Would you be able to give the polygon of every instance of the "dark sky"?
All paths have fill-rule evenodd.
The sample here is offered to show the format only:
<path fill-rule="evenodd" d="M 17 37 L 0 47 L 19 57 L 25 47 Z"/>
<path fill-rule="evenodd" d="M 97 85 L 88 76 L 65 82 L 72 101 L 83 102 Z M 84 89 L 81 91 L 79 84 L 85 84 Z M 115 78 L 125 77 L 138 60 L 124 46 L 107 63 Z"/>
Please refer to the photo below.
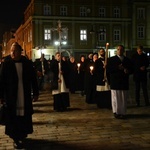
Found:
<path fill-rule="evenodd" d="M 25 8 L 26 8 L 31 0 L 1 0 L 0 9 L 0 44 L 2 40 L 2 36 L 4 32 L 10 30 L 11 28 L 15 28 L 19 27 L 19 26 L 23 21 Z"/>

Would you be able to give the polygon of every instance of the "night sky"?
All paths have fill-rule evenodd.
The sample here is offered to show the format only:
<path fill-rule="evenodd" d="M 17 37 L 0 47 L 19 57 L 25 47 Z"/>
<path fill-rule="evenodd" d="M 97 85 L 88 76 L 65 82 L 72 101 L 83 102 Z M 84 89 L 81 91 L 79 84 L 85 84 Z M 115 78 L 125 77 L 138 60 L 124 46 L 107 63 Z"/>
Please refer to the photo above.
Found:
<path fill-rule="evenodd" d="M 0 9 L 0 42 L 1 44 L 3 34 L 6 30 L 7 31 L 11 30 L 11 28 L 18 28 L 19 26 L 23 21 L 24 17 L 24 13 L 25 9 L 28 5 L 31 0 L 1 0 Z"/>

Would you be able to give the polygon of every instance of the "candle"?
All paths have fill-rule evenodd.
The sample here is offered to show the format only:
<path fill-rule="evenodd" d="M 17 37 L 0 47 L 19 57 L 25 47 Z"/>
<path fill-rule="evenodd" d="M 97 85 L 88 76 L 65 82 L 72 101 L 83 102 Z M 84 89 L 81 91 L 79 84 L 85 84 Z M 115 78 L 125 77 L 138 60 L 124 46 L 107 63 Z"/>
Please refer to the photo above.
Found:
<path fill-rule="evenodd" d="M 90 66 L 90 67 L 91 72 L 94 68 L 93 66 Z"/>
<path fill-rule="evenodd" d="M 94 68 L 93 66 L 90 66 L 90 72 L 92 76 L 93 74 L 93 72 L 92 72 Z"/>
<path fill-rule="evenodd" d="M 106 46 L 109 46 L 109 43 L 106 43 Z"/>
<path fill-rule="evenodd" d="M 78 68 L 78 75 L 79 73 L 80 69 L 79 71 L 80 65 L 80 63 L 77 64 Z"/>
<path fill-rule="evenodd" d="M 78 68 L 80 67 L 80 63 L 77 64 Z"/>

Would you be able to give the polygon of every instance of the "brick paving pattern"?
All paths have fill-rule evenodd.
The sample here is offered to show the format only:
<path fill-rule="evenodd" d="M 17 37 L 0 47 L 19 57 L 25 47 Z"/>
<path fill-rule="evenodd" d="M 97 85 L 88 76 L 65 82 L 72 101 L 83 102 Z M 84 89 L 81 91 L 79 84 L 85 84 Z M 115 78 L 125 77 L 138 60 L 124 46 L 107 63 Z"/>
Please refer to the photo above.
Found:
<path fill-rule="evenodd" d="M 34 102 L 34 108 L 35 112 L 33 116 L 34 133 L 28 136 L 25 142 L 26 146 L 26 150 L 150 150 L 150 107 L 143 106 L 138 108 L 135 105 L 133 98 L 133 89 L 130 89 L 130 95 L 128 104 L 127 115 L 127 119 L 123 120 L 115 119 L 110 109 L 100 109 L 94 104 L 85 104 L 85 98 L 78 93 L 70 95 L 71 106 L 68 111 L 64 112 L 53 112 L 53 99 L 50 91 L 41 92 L 40 97 L 38 102 Z M 4 126 L 0 126 L 0 150 L 13 150 L 13 142 L 9 137 L 4 134 Z"/>

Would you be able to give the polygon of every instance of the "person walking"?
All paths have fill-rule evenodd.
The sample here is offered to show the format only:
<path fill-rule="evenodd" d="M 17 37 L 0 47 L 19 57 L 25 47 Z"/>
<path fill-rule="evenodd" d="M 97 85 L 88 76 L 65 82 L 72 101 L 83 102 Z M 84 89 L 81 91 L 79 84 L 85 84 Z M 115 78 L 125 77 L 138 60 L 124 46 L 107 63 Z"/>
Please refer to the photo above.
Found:
<path fill-rule="evenodd" d="M 138 108 L 140 105 L 140 89 L 142 88 L 143 93 L 145 101 L 145 106 L 149 106 L 149 99 L 147 87 L 147 69 L 149 65 L 149 61 L 147 56 L 146 55 L 143 51 L 143 45 L 142 47 L 141 45 L 137 47 L 137 49 L 136 54 L 133 55 L 132 60 L 134 67 L 133 79 L 135 83 L 135 100 Z"/>
<path fill-rule="evenodd" d="M 54 111 L 58 111 L 58 112 L 62 111 L 66 111 L 68 107 L 70 107 L 69 89 L 69 69 L 68 62 L 66 61 L 61 60 L 61 54 L 60 52 L 56 52 L 55 57 L 51 64 L 51 69 L 53 73 L 53 79 L 51 83 L 52 89 L 52 93 L 54 101 L 53 105 L 54 109 Z"/>
<path fill-rule="evenodd" d="M 107 71 L 105 75 L 106 63 L 105 65 L 106 61 L 105 56 L 106 54 L 104 48 L 100 48 L 99 53 L 99 57 L 95 62 L 95 70 L 94 74 L 95 72 L 96 92 L 95 100 L 98 108 L 106 108 L 110 109 L 111 107 L 111 95 L 109 81 L 109 73 L 108 75 Z"/>
<path fill-rule="evenodd" d="M 69 89 L 70 93 L 74 94 L 76 92 L 77 88 L 76 89 L 77 85 L 77 64 L 75 58 L 72 56 L 71 56 L 68 61 L 69 69 L 70 70 L 69 73 Z"/>
<path fill-rule="evenodd" d="M 85 78 L 84 80 L 85 76 L 85 57 L 86 56 L 82 55 L 81 54 L 79 62 L 77 64 L 77 72 L 78 70 L 77 77 L 77 91 L 81 91 L 81 95 L 84 96 L 85 93 L 84 88 L 84 82 Z"/>
<path fill-rule="evenodd" d="M 5 127 L 5 134 L 12 138 L 14 142 L 14 148 L 19 149 L 25 148 L 24 147 L 24 140 L 27 136 L 27 135 L 32 133 L 33 131 L 32 118 L 33 111 L 33 107 L 32 102 L 38 100 L 39 93 L 37 81 L 36 77 L 36 73 L 33 66 L 32 62 L 24 56 L 21 55 L 22 51 L 22 49 L 20 45 L 16 42 L 12 44 L 10 51 L 10 55 L 6 57 L 1 67 L 0 74 L 0 99 L 1 103 L 6 103 L 6 110 L 7 108 Z M 31 92 L 33 92 L 33 100 L 31 97 Z"/>
<path fill-rule="evenodd" d="M 49 66 L 48 62 L 45 57 L 45 54 L 43 53 L 41 53 L 41 57 L 38 59 L 36 59 L 36 61 L 34 63 L 35 68 L 37 73 L 37 77 L 38 85 L 40 91 L 44 90 L 44 83 L 45 85 L 48 81 Z"/>
<path fill-rule="evenodd" d="M 90 62 L 86 64 L 86 79 L 85 83 L 86 85 L 85 102 L 88 104 L 93 104 L 97 103 L 95 101 L 96 88 L 95 79 L 95 72 L 94 74 L 95 70 L 95 63 L 98 58 L 98 54 L 96 53 L 94 53 L 92 57 L 92 59 L 93 60 L 89 61 Z"/>
<path fill-rule="evenodd" d="M 115 118 L 122 119 L 124 119 L 126 114 L 126 110 L 128 94 L 129 86 L 129 75 L 132 73 L 133 69 L 131 60 L 124 55 L 125 49 L 123 45 L 118 45 L 117 48 L 117 53 L 116 55 L 109 58 L 107 64 L 107 70 L 110 75 L 110 82 L 111 96 L 112 106 L 112 110 L 114 114 Z"/>

